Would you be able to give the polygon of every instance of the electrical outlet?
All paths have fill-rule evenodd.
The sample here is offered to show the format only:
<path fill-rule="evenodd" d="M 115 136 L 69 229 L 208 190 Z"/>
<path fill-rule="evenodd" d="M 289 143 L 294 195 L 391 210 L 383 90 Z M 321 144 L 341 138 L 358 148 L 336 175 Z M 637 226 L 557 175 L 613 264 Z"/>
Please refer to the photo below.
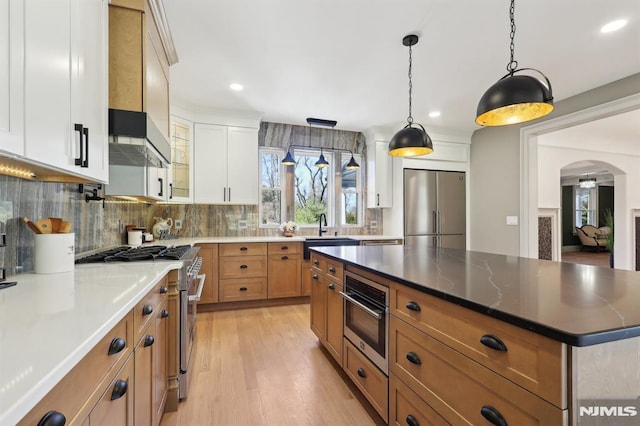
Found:
<path fill-rule="evenodd" d="M 174 229 L 177 230 L 181 230 L 183 225 L 183 221 L 181 219 L 178 219 L 174 220 Z"/>
<path fill-rule="evenodd" d="M 247 221 L 248 220 L 238 220 L 238 229 L 240 230 L 244 230 L 248 228 Z"/>
<path fill-rule="evenodd" d="M 518 216 L 506 216 L 506 225 L 515 226 L 519 225 L 518 224 Z"/>
<path fill-rule="evenodd" d="M 373 229 L 377 229 L 378 226 L 377 221 L 370 221 L 370 228 Z"/>

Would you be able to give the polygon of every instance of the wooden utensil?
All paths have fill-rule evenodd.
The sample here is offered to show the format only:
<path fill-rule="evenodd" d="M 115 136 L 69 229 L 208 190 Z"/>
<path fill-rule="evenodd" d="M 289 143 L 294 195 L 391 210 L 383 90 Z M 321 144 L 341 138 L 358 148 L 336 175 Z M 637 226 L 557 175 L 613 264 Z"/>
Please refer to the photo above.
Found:
<path fill-rule="evenodd" d="M 72 222 L 62 221 L 60 226 L 59 233 L 68 233 L 70 232 L 72 227 Z"/>
<path fill-rule="evenodd" d="M 52 221 L 48 218 L 44 219 L 41 219 L 36 222 L 37 227 L 40 229 L 41 233 L 46 234 L 51 234 L 53 230 L 53 228 Z"/>
<path fill-rule="evenodd" d="M 32 231 L 37 234 L 41 234 L 42 233 L 38 226 L 27 217 L 25 216 L 23 219 L 23 220 Z"/>
<path fill-rule="evenodd" d="M 52 225 L 52 233 L 60 233 L 61 223 L 64 221 L 60 218 L 49 217 L 48 219 L 51 221 Z"/>

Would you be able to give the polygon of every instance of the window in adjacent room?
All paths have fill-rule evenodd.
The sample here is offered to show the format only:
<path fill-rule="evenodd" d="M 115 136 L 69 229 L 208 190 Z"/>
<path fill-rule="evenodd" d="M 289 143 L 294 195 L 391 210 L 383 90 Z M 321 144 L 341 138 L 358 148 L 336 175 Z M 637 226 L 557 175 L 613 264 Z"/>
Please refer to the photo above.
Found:
<path fill-rule="evenodd" d="M 342 225 L 360 226 L 362 219 L 362 196 L 361 169 L 354 169 L 350 170 L 346 169 L 346 165 L 351 160 L 351 153 L 341 153 L 341 194 L 340 219 Z M 354 158 L 358 164 L 363 164 L 361 154 L 354 154 Z"/>
<path fill-rule="evenodd" d="M 597 188 L 583 188 L 575 187 L 575 212 L 574 219 L 576 227 L 581 227 L 584 225 L 590 225 L 597 226 L 598 224 L 596 215 L 597 209 Z"/>

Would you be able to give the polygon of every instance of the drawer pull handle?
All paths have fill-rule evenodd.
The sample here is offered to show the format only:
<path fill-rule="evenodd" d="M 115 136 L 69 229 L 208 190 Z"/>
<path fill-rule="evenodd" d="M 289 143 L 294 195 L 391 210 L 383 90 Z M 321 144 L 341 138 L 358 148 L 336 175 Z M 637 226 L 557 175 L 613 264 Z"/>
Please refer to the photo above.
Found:
<path fill-rule="evenodd" d="M 288 246 L 284 245 L 286 246 L 281 246 L 281 250 L 288 250 Z"/>
<path fill-rule="evenodd" d="M 239 291 L 244 292 L 248 290 L 247 287 L 241 287 L 239 290 Z"/>
<path fill-rule="evenodd" d="M 317 280 L 319 278 L 317 274 L 313 274 L 312 278 Z"/>
<path fill-rule="evenodd" d="M 127 381 L 119 379 L 115 384 L 112 392 L 110 400 L 116 400 L 120 398 L 125 395 L 127 391 L 128 385 Z"/>
<path fill-rule="evenodd" d="M 421 360 L 417 354 L 413 352 L 408 352 L 406 356 L 407 360 L 413 364 L 417 365 L 421 365 Z"/>
<path fill-rule="evenodd" d="M 336 272 L 336 269 L 334 267 L 330 267 L 328 268 L 329 272 L 334 273 Z"/>
<path fill-rule="evenodd" d="M 142 315 L 145 316 L 151 314 L 153 311 L 153 307 L 150 305 L 144 305 L 142 309 Z"/>
<path fill-rule="evenodd" d="M 148 334 L 145 338 L 143 346 L 146 347 L 148 347 L 154 344 L 155 340 L 153 336 L 149 335 Z"/>
<path fill-rule="evenodd" d="M 240 247 L 240 251 L 247 251 L 248 249 L 249 248 L 242 246 L 244 247 Z"/>
<path fill-rule="evenodd" d="M 319 261 L 316 259 L 315 258 L 313 262 L 315 265 L 319 265 Z"/>
<path fill-rule="evenodd" d="M 160 294 L 164 294 L 168 292 L 168 287 L 165 286 L 161 286 L 159 290 Z"/>
<path fill-rule="evenodd" d="M 37 426 L 63 426 L 66 424 L 66 420 L 65 416 L 61 413 L 56 411 L 50 411 L 45 414 L 37 424 Z"/>
<path fill-rule="evenodd" d="M 335 288 L 335 284 L 331 283 L 328 285 L 328 288 L 334 290 Z"/>
<path fill-rule="evenodd" d="M 166 310 L 163 310 L 161 314 L 161 318 L 165 318 L 169 316 L 169 311 L 165 309 Z"/>
<path fill-rule="evenodd" d="M 497 337 L 489 334 L 486 334 L 481 337 L 480 342 L 484 345 L 494 350 L 499 351 L 506 352 L 507 348 L 503 341 Z"/>
<path fill-rule="evenodd" d="M 406 418 L 406 422 L 408 426 L 420 426 L 420 424 L 419 422 L 413 415 L 409 414 Z"/>
<path fill-rule="evenodd" d="M 126 341 L 124 339 L 117 337 L 115 337 L 111 342 L 109 347 L 108 354 L 110 356 L 116 354 L 120 352 L 124 349 L 126 345 Z"/>
<path fill-rule="evenodd" d="M 485 405 L 481 407 L 481 415 L 491 423 L 497 426 L 508 426 L 507 422 L 498 410 L 491 406 Z"/>
<path fill-rule="evenodd" d="M 357 371 L 358 376 L 360 376 L 362 378 L 366 378 L 367 376 L 365 370 L 363 368 L 359 368 Z"/>
<path fill-rule="evenodd" d="M 419 304 L 415 302 L 411 301 L 406 304 L 406 308 L 412 311 L 419 312 L 421 311 L 421 308 Z"/>
<path fill-rule="evenodd" d="M 288 260 L 289 259 L 288 256 L 284 255 L 286 256 L 282 256 L 281 259 L 282 260 Z"/>
<path fill-rule="evenodd" d="M 244 269 L 248 268 L 248 265 L 244 264 L 242 265 L 240 265 L 241 270 L 242 269 Z"/>

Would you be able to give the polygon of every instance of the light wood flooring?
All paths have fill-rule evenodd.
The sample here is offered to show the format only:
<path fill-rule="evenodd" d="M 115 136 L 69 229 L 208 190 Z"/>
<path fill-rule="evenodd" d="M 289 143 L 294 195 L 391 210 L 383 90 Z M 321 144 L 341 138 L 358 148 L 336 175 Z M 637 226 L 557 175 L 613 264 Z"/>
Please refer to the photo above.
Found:
<path fill-rule="evenodd" d="M 359 426 L 384 424 L 342 372 L 319 344 L 309 325 L 309 304 L 294 305 L 227 311 L 197 313 L 197 344 L 192 381 L 189 387 L 189 396 L 179 404 L 178 411 L 164 414 L 161 426 L 250 425 L 302 425 Z"/>
<path fill-rule="evenodd" d="M 562 252 L 562 262 L 591 265 L 605 267 L 609 268 L 609 252 L 586 252 L 575 251 L 573 252 Z"/>

